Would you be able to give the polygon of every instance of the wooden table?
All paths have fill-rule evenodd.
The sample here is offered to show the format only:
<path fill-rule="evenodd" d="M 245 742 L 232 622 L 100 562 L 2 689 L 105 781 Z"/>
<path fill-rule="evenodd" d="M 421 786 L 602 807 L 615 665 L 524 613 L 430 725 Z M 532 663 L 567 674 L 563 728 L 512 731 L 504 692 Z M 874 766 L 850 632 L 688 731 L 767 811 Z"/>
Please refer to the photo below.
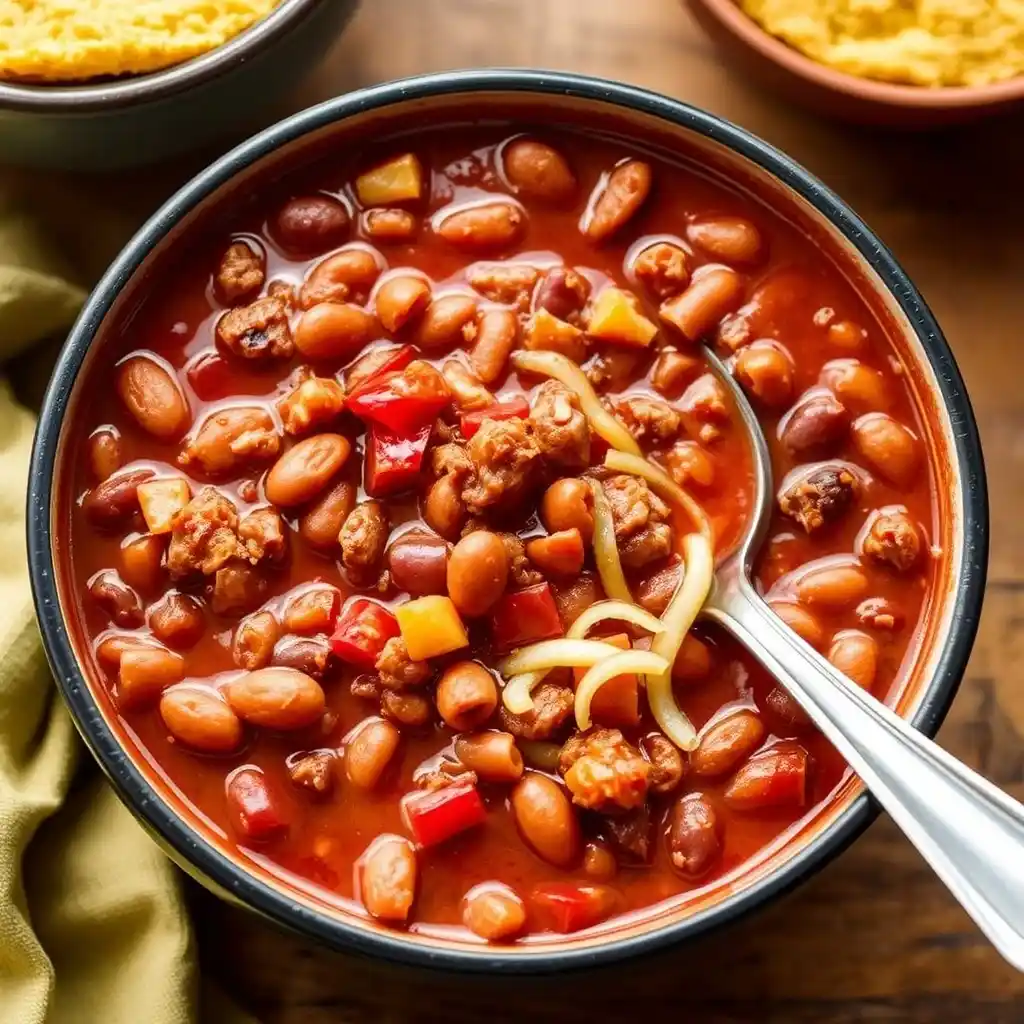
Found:
<path fill-rule="evenodd" d="M 1024 133 L 1019 122 L 920 137 L 879 134 L 835 125 L 779 103 L 734 77 L 674 0 L 365 0 L 362 12 L 299 99 L 303 104 L 347 89 L 414 73 L 468 66 L 532 65 L 598 74 L 649 87 L 724 115 L 778 145 L 829 183 L 863 215 L 902 261 L 943 323 L 971 390 L 987 453 L 993 509 L 993 543 L 986 609 L 975 653 L 940 741 L 1016 796 L 1024 798 L 1024 689 L 1016 677 L 1024 658 L 1024 528 L 1018 500 L 1024 499 L 1024 392 L 1018 376 L 1023 341 L 1017 298 L 1024 290 Z M 266 1022 L 446 1021 L 549 1019 L 576 1022 L 672 1017 L 703 1022 L 932 1022 L 1024 1022 L 1024 981 L 993 952 L 891 823 L 883 818 L 850 850 L 786 900 L 728 930 L 667 955 L 591 975 L 544 981 L 460 980 L 357 962 L 305 946 L 204 895 L 196 895 L 202 919 L 200 942 L 205 968 Z"/>

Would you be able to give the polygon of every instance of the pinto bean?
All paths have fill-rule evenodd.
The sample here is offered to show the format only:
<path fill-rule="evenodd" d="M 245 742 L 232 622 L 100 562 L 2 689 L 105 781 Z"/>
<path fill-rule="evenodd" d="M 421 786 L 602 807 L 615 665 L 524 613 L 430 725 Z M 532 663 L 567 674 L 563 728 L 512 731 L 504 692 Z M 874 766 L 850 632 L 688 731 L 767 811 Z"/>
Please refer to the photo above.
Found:
<path fill-rule="evenodd" d="M 560 786 L 547 776 L 529 771 L 516 786 L 511 795 L 511 808 L 519 830 L 525 841 L 541 858 L 558 867 L 567 867 L 577 859 L 580 853 L 581 841 L 579 823 L 568 797 Z"/>
<path fill-rule="evenodd" d="M 391 243 L 410 240 L 415 236 L 418 225 L 416 217 L 409 211 L 391 208 L 379 208 L 366 211 L 363 221 L 366 233 L 376 241 L 383 243 Z"/>
<path fill-rule="evenodd" d="M 734 270 L 719 266 L 708 266 L 697 271 L 686 290 L 662 303 L 659 312 L 660 318 L 676 328 L 685 339 L 696 343 L 713 328 L 723 317 L 732 312 L 741 304 L 743 293 L 743 280 Z"/>
<path fill-rule="evenodd" d="M 584 234 L 593 241 L 600 242 L 610 237 L 622 228 L 637 212 L 648 196 L 652 183 L 652 169 L 646 162 L 633 159 L 619 164 L 612 171 L 596 196 L 592 197 L 590 217 L 583 227 Z"/>
<path fill-rule="evenodd" d="M 306 438 L 287 451 L 274 465 L 268 473 L 265 483 L 265 493 L 271 502 L 282 507 L 289 507 L 305 503 L 318 496 L 346 461 L 351 451 L 350 441 L 341 435 L 325 433 Z"/>
<path fill-rule="evenodd" d="M 839 671 L 865 690 L 870 690 L 874 683 L 877 673 L 879 651 L 877 641 L 870 636 L 858 630 L 842 630 L 834 639 L 827 656 L 830 663 Z"/>
<path fill-rule="evenodd" d="M 486 614 L 497 602 L 502 595 L 508 582 L 509 562 L 506 548 L 499 534 L 484 530 L 477 530 L 462 538 L 455 546 L 448 561 L 447 572 L 447 587 L 449 595 L 458 610 L 465 616 L 478 617 Z"/>
<path fill-rule="evenodd" d="M 745 265 L 757 263 L 764 254 L 764 245 L 761 233 L 753 223 L 744 218 L 732 216 L 700 218 L 689 225 L 687 231 L 688 240 L 715 258 L 730 264 Z"/>
<path fill-rule="evenodd" d="M 286 731 L 305 727 L 320 719 L 325 709 L 324 692 L 318 683 L 308 675 L 293 669 L 281 667 L 269 667 L 247 673 L 231 681 L 224 690 L 229 706 L 242 720 L 263 728 Z"/>
<path fill-rule="evenodd" d="M 468 893 L 464 901 L 462 917 L 464 925 L 475 934 L 490 942 L 498 942 L 515 938 L 523 929 L 526 922 L 526 909 L 522 900 L 510 889 L 504 886 L 489 885 L 476 887 Z"/>
<path fill-rule="evenodd" d="M 578 530 L 585 544 L 589 545 L 592 539 L 594 527 L 593 510 L 593 495 L 586 482 L 578 478 L 566 477 L 556 481 L 548 487 L 543 496 L 540 511 L 542 522 L 551 533 L 574 529 Z"/>
<path fill-rule="evenodd" d="M 774 343 L 762 343 L 757 342 L 740 350 L 735 360 L 734 369 L 737 378 L 744 387 L 749 392 L 764 405 L 770 408 L 784 408 L 792 400 L 793 388 L 793 368 L 790 358 Z"/>
<path fill-rule="evenodd" d="M 437 686 L 435 699 L 439 714 L 452 729 L 460 732 L 476 728 L 485 722 L 493 715 L 498 703 L 498 693 L 494 678 L 489 671 L 477 662 L 461 661 L 452 665 L 443 672 Z"/>
<path fill-rule="evenodd" d="M 915 477 L 919 461 L 918 443 L 914 433 L 886 413 L 870 413 L 857 419 L 853 426 L 853 438 L 855 447 L 862 457 L 883 477 L 890 483 L 902 487 L 909 485 Z"/>
<path fill-rule="evenodd" d="M 843 609 L 857 604 L 866 594 L 869 586 L 867 576 L 859 566 L 838 564 L 822 566 L 812 569 L 797 582 L 796 593 L 802 603 L 827 609 Z"/>
<path fill-rule="evenodd" d="M 826 363 L 819 376 L 820 384 L 830 389 L 845 407 L 858 414 L 887 410 L 891 404 L 889 388 L 883 375 L 856 359 L 837 359 Z"/>
<path fill-rule="evenodd" d="M 691 793 L 679 798 L 673 806 L 669 823 L 668 842 L 672 864 L 683 874 L 692 877 L 703 875 L 720 856 L 722 848 L 722 829 L 716 811 L 708 798 L 700 793 Z"/>
<path fill-rule="evenodd" d="M 415 596 L 434 594 L 445 594 L 447 590 L 447 570 L 449 554 L 448 544 L 440 537 L 420 531 L 410 531 L 396 540 L 387 550 L 387 563 L 395 586 Z"/>
<path fill-rule="evenodd" d="M 378 319 L 388 332 L 395 333 L 420 316 L 425 312 L 430 301 L 431 291 L 430 283 L 423 277 L 411 274 L 403 274 L 390 277 L 377 289 L 375 300 L 375 308 Z"/>
<path fill-rule="evenodd" d="M 182 680 L 184 676 L 184 661 L 181 656 L 165 649 L 153 646 L 136 646 L 123 651 L 119 664 L 118 687 L 118 706 L 123 709 L 138 709 L 155 702 L 165 688 Z"/>
<path fill-rule="evenodd" d="M 164 692 L 159 707 L 162 720 L 174 738 L 186 746 L 205 753 L 220 754 L 231 753 L 241 745 L 243 732 L 241 721 L 227 703 L 210 690 L 186 686 L 178 686 Z"/>
<path fill-rule="evenodd" d="M 803 606 L 789 602 L 776 601 L 768 603 L 773 612 L 806 642 L 817 649 L 821 649 L 824 644 L 825 636 L 823 628 L 815 615 Z"/>
<path fill-rule="evenodd" d="M 418 728 L 427 725 L 433 717 L 433 706 L 428 697 L 420 693 L 401 691 L 385 688 L 380 695 L 381 714 L 389 720 L 411 728 Z"/>
<path fill-rule="evenodd" d="M 299 534 L 306 543 L 320 550 L 331 550 L 337 547 L 339 534 L 346 519 L 354 507 L 356 498 L 356 486 L 348 480 L 340 480 L 326 491 L 309 506 L 299 519 Z"/>
<path fill-rule="evenodd" d="M 190 424 L 191 414 L 186 399 L 177 381 L 169 370 L 149 355 L 135 355 L 118 365 L 116 388 L 125 406 L 142 428 L 150 434 L 162 440 L 174 440 L 182 435 Z"/>
<path fill-rule="evenodd" d="M 601 881 L 606 881 L 614 878 L 618 870 L 618 863 L 614 853 L 605 843 L 598 841 L 592 841 L 587 843 L 584 849 L 582 866 L 584 874 L 593 879 Z"/>
<path fill-rule="evenodd" d="M 156 604 L 149 610 L 149 625 L 155 635 L 167 646 L 177 649 L 186 649 L 195 645 L 205 632 L 205 617 L 201 605 L 195 598 L 177 591 L 170 591 Z"/>
<path fill-rule="evenodd" d="M 522 777 L 524 768 L 522 757 L 516 745 L 515 737 L 505 731 L 488 731 L 469 735 L 463 734 L 455 738 L 455 753 L 461 763 L 485 782 L 503 783 L 514 782 Z"/>
<path fill-rule="evenodd" d="M 702 776 L 717 776 L 727 773 L 759 746 L 764 736 L 764 727 L 758 715 L 754 711 L 742 710 L 728 715 L 714 722 L 701 733 L 697 748 L 690 753 L 690 768 L 694 774 Z"/>
<path fill-rule="evenodd" d="M 368 790 L 375 787 L 397 750 L 400 738 L 399 730 L 392 723 L 375 717 L 366 721 L 358 730 L 348 743 L 345 750 L 346 772 L 349 780 L 360 789 Z"/>
<path fill-rule="evenodd" d="M 477 309 L 477 300 L 472 296 L 461 294 L 450 294 L 438 298 L 431 302 L 421 320 L 416 335 L 419 344 L 426 349 L 448 347 L 462 340 L 463 329 L 475 318 Z"/>
<path fill-rule="evenodd" d="M 516 344 L 519 334 L 519 321 L 514 312 L 508 309 L 492 309 L 486 311 L 479 317 L 475 341 L 470 354 L 470 361 L 473 369 L 485 384 L 492 384 L 501 378 L 504 373 L 508 358 Z"/>
<path fill-rule="evenodd" d="M 310 256 L 335 247 L 347 238 L 350 222 L 349 212 L 343 203 L 327 195 L 313 195 L 292 198 L 282 206 L 271 222 L 271 232 L 275 240 L 291 254 Z"/>
<path fill-rule="evenodd" d="M 467 509 L 461 497 L 461 489 L 451 475 L 445 475 L 433 483 L 427 493 L 424 503 L 423 516 L 428 525 L 443 537 L 450 540 L 458 537 L 467 515 Z"/>
<path fill-rule="evenodd" d="M 115 570 L 104 570 L 92 578 L 88 585 L 90 595 L 116 625 L 126 628 L 134 628 L 142 624 L 143 618 L 141 602 L 137 593 L 121 579 Z"/>
<path fill-rule="evenodd" d="M 83 502 L 83 508 L 92 525 L 103 529 L 116 530 L 127 524 L 140 509 L 137 491 L 138 485 L 152 478 L 155 474 L 150 470 L 135 470 L 117 474 L 110 477 L 88 492 Z"/>
<path fill-rule="evenodd" d="M 377 255 L 362 248 L 350 248 L 329 256 L 315 266 L 302 286 L 300 293 L 300 305 L 305 309 L 324 302 L 342 303 L 348 301 L 365 302 L 371 288 L 381 272 L 382 264 Z"/>
<path fill-rule="evenodd" d="M 289 602 L 282 617 L 282 625 L 289 632 L 304 634 L 328 632 L 332 629 L 341 604 L 341 595 L 337 588 L 326 584 L 308 589 Z"/>
<path fill-rule="evenodd" d="M 447 215 L 436 224 L 435 230 L 444 240 L 461 249 L 494 251 L 508 249 L 518 241 L 525 229 L 526 217 L 520 206 L 506 200 L 467 207 Z"/>
<path fill-rule="evenodd" d="M 302 313 L 294 330 L 294 345 L 306 359 L 317 361 L 343 362 L 355 356 L 374 336 L 376 325 L 374 317 L 361 307 L 350 303 L 330 302 L 321 302 Z"/>
<path fill-rule="evenodd" d="M 572 198 L 576 189 L 576 179 L 565 158 L 551 146 L 531 139 L 520 138 L 505 146 L 502 154 L 505 177 L 517 192 L 532 199 L 555 204 L 564 203 Z"/>
<path fill-rule="evenodd" d="M 279 627 L 275 616 L 269 610 L 250 615 L 240 623 L 235 633 L 232 648 L 232 657 L 235 664 L 239 667 L 250 671 L 260 669 L 269 664 L 279 633 Z"/>
<path fill-rule="evenodd" d="M 114 427 L 102 427 L 94 431 L 89 438 L 88 449 L 90 468 L 94 478 L 101 483 L 118 471 L 122 463 L 122 453 L 120 435 Z"/>
<path fill-rule="evenodd" d="M 394 835 L 377 837 L 359 861 L 359 895 L 366 910 L 373 917 L 384 921 L 399 922 L 406 920 L 415 897 L 417 881 L 417 860 L 415 851 L 408 840 Z"/>

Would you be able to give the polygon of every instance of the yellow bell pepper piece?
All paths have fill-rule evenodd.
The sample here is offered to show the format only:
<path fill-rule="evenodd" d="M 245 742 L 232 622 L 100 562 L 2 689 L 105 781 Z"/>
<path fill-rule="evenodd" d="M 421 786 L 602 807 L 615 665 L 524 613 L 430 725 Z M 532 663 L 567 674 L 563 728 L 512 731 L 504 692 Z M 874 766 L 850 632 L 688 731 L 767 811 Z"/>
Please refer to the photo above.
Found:
<path fill-rule="evenodd" d="M 181 478 L 165 478 L 145 482 L 138 485 L 137 492 L 138 500 L 149 532 L 153 534 L 171 533 L 173 517 L 187 505 L 191 498 L 190 486 L 187 481 Z"/>
<path fill-rule="evenodd" d="M 446 654 L 466 646 L 468 642 L 467 631 L 450 597 L 433 595 L 412 600 L 394 610 L 411 660 L 422 660 Z"/>
<path fill-rule="evenodd" d="M 418 199 L 422 196 L 423 182 L 423 169 L 418 159 L 413 153 L 407 153 L 360 175 L 356 180 L 356 191 L 360 203 L 365 206 L 384 206 L 405 201 Z"/>
<path fill-rule="evenodd" d="M 657 326 L 638 311 L 632 296 L 620 289 L 608 286 L 596 297 L 586 331 L 591 337 L 605 341 L 643 347 L 649 345 L 659 330 Z"/>

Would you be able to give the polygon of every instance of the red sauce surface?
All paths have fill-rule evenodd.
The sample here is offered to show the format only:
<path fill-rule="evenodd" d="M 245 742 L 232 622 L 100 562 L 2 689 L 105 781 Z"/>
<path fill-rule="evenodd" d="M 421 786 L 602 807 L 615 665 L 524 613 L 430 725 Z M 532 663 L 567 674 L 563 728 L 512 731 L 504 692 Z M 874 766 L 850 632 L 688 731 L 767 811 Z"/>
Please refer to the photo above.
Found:
<path fill-rule="evenodd" d="M 572 200 L 560 206 L 523 201 L 528 223 L 520 241 L 493 258 L 578 268 L 597 294 L 608 282 L 638 292 L 646 315 L 657 322 L 657 306 L 623 267 L 643 237 L 684 239 L 695 217 L 736 216 L 755 224 L 764 242 L 764 258 L 739 269 L 754 337 L 775 339 L 791 356 L 794 399 L 816 384 L 826 361 L 854 357 L 880 373 L 887 413 L 922 437 L 921 423 L 892 344 L 853 289 L 821 251 L 776 213 L 700 170 L 645 155 L 634 144 L 546 131 L 539 136 L 567 155 L 579 184 Z M 376 836 L 407 833 L 399 808 L 419 766 L 449 749 L 453 733 L 442 725 L 404 732 L 398 763 L 370 793 L 346 784 L 341 771 L 331 798 L 316 800 L 291 785 L 283 765 L 296 751 L 342 748 L 346 736 L 377 708 L 348 692 L 354 670 L 338 665 L 323 682 L 330 714 L 323 723 L 290 734 L 247 729 L 245 745 L 230 757 L 196 754 L 174 741 L 155 706 L 118 712 L 116 674 L 97 665 L 94 675 L 107 681 L 97 696 L 122 720 L 143 754 L 231 848 L 291 874 L 294 885 L 315 888 L 322 899 L 357 900 L 353 866 Z M 163 475 L 186 476 L 195 495 L 210 479 L 175 464 L 181 441 L 162 441 L 143 431 L 115 395 L 115 363 L 139 349 L 156 353 L 173 369 L 187 397 L 195 424 L 223 400 L 251 395 L 270 404 L 292 389 L 291 373 L 306 360 L 251 362 L 215 350 L 214 327 L 224 308 L 211 283 L 222 253 L 233 236 L 257 238 L 267 257 L 266 278 L 299 284 L 318 257 L 289 260 L 275 243 L 266 225 L 284 199 L 303 190 L 291 182 L 276 195 L 254 196 L 218 233 L 192 248 L 173 272 L 153 281 L 144 304 L 89 372 L 66 454 L 71 471 L 65 500 L 70 532 L 65 545 L 80 598 L 80 629 L 94 643 L 118 629 L 88 594 L 89 581 L 102 570 L 119 568 L 124 531 L 98 531 L 83 512 L 80 499 L 97 484 L 89 469 L 89 433 L 108 423 L 120 434 L 122 466 L 150 466 Z M 811 765 L 804 804 L 752 811 L 732 810 L 722 798 L 731 778 L 684 780 L 681 791 L 699 789 L 713 802 L 720 816 L 723 848 L 710 873 L 691 879 L 673 869 L 663 833 L 668 798 L 654 799 L 655 837 L 650 864 L 621 865 L 612 885 L 621 912 L 638 910 L 706 884 L 756 854 L 828 795 L 846 771 L 843 761 L 814 729 L 781 719 L 766 700 L 776 683 L 735 643 L 713 630 L 696 628 L 713 650 L 713 671 L 705 681 L 675 684 L 678 703 L 698 728 L 733 704 L 757 709 L 765 726 L 765 745 L 792 739 L 808 751 Z M 923 558 L 914 571 L 902 573 L 860 557 L 868 582 L 866 597 L 888 601 L 899 611 L 898 629 L 866 627 L 854 606 L 816 612 L 827 643 L 841 629 L 863 629 L 878 643 L 879 663 L 872 690 L 884 697 L 901 670 L 936 580 L 926 541 L 935 529 L 933 485 L 923 451 L 913 483 L 900 487 L 868 468 L 856 503 L 836 522 L 810 536 L 777 509 L 756 574 L 761 589 L 775 597 L 793 597 L 795 570 L 830 555 L 857 559 L 858 538 L 871 511 L 892 505 L 904 507 L 925 538 Z M 411 148 L 428 171 L 430 202 L 410 205 L 422 225 L 414 242 L 375 245 L 390 268 L 413 267 L 431 277 L 436 290 L 465 288 L 465 267 L 489 255 L 468 255 L 430 231 L 429 215 L 445 207 L 509 191 L 496 170 L 496 147 L 516 132 L 508 128 L 428 131 L 362 152 L 357 161 L 341 156 L 303 174 L 302 186 L 341 196 L 354 208 L 353 174 Z M 500 881 L 527 899 L 531 932 L 545 931 L 547 921 L 528 901 L 537 882 L 590 881 L 578 866 L 564 871 L 545 862 L 523 843 L 508 805 L 509 786 L 481 785 L 487 822 L 434 849 L 421 851 L 413 926 L 460 925 L 462 898 L 477 883 Z M 708 448 L 717 471 L 713 487 L 692 490 L 714 522 L 720 551 L 741 534 L 751 501 L 751 466 L 741 426 L 731 422 Z M 653 194 L 622 230 L 600 246 L 582 236 L 578 226 L 589 194 L 620 160 L 641 154 L 653 168 Z M 267 844 L 247 844 L 230 822 L 225 799 L 225 776 L 245 764 L 260 767 L 289 830 Z M 282 597 L 304 582 L 323 581 L 355 594 L 337 558 L 314 552 L 293 531 L 286 567 L 266 572 L 266 607 L 277 611 Z M 184 655 L 187 679 L 211 686 L 237 672 L 230 650 L 239 615 L 217 616 L 205 608 L 205 633 Z M 796 457 L 779 440 L 780 413 L 759 407 L 779 484 L 790 469 L 824 456 Z M 243 513 L 256 504 L 238 497 L 244 481 L 261 482 L 266 466 L 255 465 L 215 483 Z M 415 492 L 389 502 L 393 531 L 419 516 Z M 864 329 L 856 354 L 837 346 L 828 327 L 845 321 Z M 865 467 L 849 435 L 829 446 L 826 458 Z M 650 393 L 650 356 L 642 356 L 625 392 Z M 341 428 L 354 441 L 353 465 L 366 441 L 354 418 Z M 485 627 L 472 629 L 473 653 L 490 661 Z M 502 399 L 521 390 L 512 374 L 491 387 Z M 531 510 L 517 523 L 523 536 L 544 532 Z M 687 241 L 691 271 L 714 258 Z M 656 344 L 686 345 L 664 324 Z M 317 364 L 318 375 L 341 374 L 341 364 Z M 653 726 L 646 712 L 643 724 L 625 734 L 633 740 Z M 185 372 L 203 357 L 208 363 L 200 375 Z M 439 368 L 448 352 L 425 354 Z M 406 595 L 392 592 L 384 600 L 399 605 Z M 283 514 L 294 528 L 296 509 Z M 686 527 L 676 518 L 676 541 Z M 142 595 L 149 606 L 162 594 Z M 204 597 L 198 583 L 188 592 Z"/>

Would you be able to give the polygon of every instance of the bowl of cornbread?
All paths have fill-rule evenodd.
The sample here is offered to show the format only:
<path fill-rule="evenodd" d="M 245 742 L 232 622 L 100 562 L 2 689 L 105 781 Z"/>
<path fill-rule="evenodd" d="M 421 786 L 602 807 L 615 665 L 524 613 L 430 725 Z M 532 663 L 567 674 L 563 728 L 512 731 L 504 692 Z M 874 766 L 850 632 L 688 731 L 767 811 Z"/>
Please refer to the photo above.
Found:
<path fill-rule="evenodd" d="M 231 135 L 239 136 L 262 124 L 286 91 L 312 69 L 339 35 L 358 4 L 358 0 L 0 0 L 0 163 L 80 170 L 102 170 L 156 163 Z"/>
<path fill-rule="evenodd" d="M 1024 6 L 1002 0 L 685 0 L 686 5 L 719 48 L 760 84 L 827 115 L 865 124 L 920 128 L 962 123 L 1001 113 L 1024 104 Z"/>

